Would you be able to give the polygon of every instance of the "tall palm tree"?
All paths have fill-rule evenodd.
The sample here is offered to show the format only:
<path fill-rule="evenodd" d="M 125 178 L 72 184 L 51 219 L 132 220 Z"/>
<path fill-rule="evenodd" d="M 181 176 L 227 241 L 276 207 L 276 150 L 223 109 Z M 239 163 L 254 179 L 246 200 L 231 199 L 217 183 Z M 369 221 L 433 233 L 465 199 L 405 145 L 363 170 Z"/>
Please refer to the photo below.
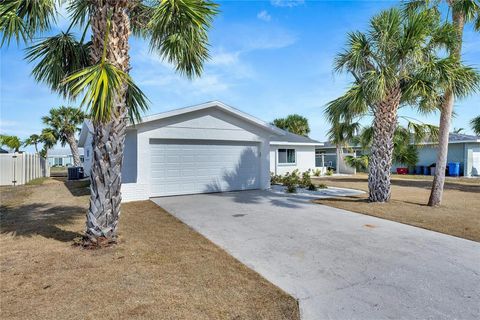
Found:
<path fill-rule="evenodd" d="M 480 116 L 476 116 L 478 117 L 473 118 L 470 123 L 472 128 L 472 129 L 477 136 L 480 136 Z"/>
<path fill-rule="evenodd" d="M 38 144 L 41 143 L 41 138 L 40 136 L 36 134 L 32 134 L 23 142 L 24 146 L 29 146 L 33 145 L 35 149 L 35 152 L 38 153 Z"/>
<path fill-rule="evenodd" d="M 415 11 L 403 14 L 401 10 L 394 8 L 382 12 L 371 19 L 367 33 L 355 32 L 349 34 L 347 49 L 336 57 L 336 71 L 345 70 L 352 74 L 355 80 L 352 86 L 344 95 L 329 103 L 327 107 L 327 113 L 331 122 L 344 118 L 348 120 L 353 117 L 368 114 L 373 115 L 373 140 L 369 165 L 369 200 L 373 202 L 387 202 L 390 198 L 390 175 L 393 151 L 393 137 L 397 124 L 397 114 L 400 107 L 407 105 L 415 106 L 422 112 L 428 112 L 435 109 L 438 101 L 438 92 L 446 88 L 454 88 L 461 95 L 474 88 L 478 80 L 478 76 L 472 68 L 465 67 L 455 58 L 441 58 L 437 53 L 439 48 L 450 47 L 457 41 L 451 25 L 440 23 L 440 14 L 434 10 Z"/>
<path fill-rule="evenodd" d="M 286 130 L 292 133 L 304 136 L 308 136 L 310 129 L 309 124 L 307 118 L 297 114 L 292 114 L 284 118 L 278 118 L 273 120 L 272 124 L 279 128 Z"/>
<path fill-rule="evenodd" d="M 53 134 L 61 144 L 62 146 L 69 145 L 73 158 L 74 166 L 81 166 L 80 156 L 77 141 L 74 135 L 81 130 L 80 126 L 83 122 L 85 118 L 84 112 L 78 108 L 61 106 L 57 108 L 53 108 L 49 111 L 49 115 L 42 117 L 42 120 L 45 125 L 49 126 Z"/>
<path fill-rule="evenodd" d="M 129 34 L 146 39 L 150 44 L 150 49 L 175 66 L 176 71 L 189 77 L 201 75 L 203 63 L 208 57 L 208 30 L 217 11 L 215 4 L 207 0 L 154 0 L 150 1 L 130 0 L 66 0 L 72 27 L 77 26 L 83 29 L 81 40 L 77 40 L 69 28 L 57 36 L 50 37 L 34 45 L 28 50 L 27 59 L 38 62 L 32 73 L 36 79 L 49 85 L 52 89 L 69 97 L 81 96 L 81 105 L 88 111 L 94 126 L 93 145 L 94 149 L 91 173 L 91 194 L 86 226 L 85 244 L 100 245 L 115 242 L 121 202 L 121 174 L 125 136 L 128 119 L 135 120 L 148 107 L 146 98 L 130 77 Z M 49 30 L 59 11 L 56 0 L 33 1 L 29 0 L 7 0 L 0 3 L 0 28 L 4 35 L 3 42 L 8 44 L 11 39 L 29 42 L 36 33 Z M 91 31 L 91 42 L 84 41 L 87 30 Z"/>
<path fill-rule="evenodd" d="M 0 145 L 8 147 L 11 151 L 15 152 L 19 152 L 20 148 L 22 144 L 20 139 L 16 136 L 12 135 L 5 135 L 1 134 L 0 137 Z"/>
<path fill-rule="evenodd" d="M 463 35 L 465 24 L 472 21 L 476 30 L 480 31 L 480 0 L 474 0 L 413 0 L 406 3 L 406 11 L 422 10 L 426 7 L 431 7 L 439 10 L 441 3 L 445 2 L 448 6 L 451 13 L 451 19 L 458 41 L 449 50 L 450 57 L 457 59 L 461 59 L 461 54 L 463 42 Z M 452 116 L 455 99 L 460 98 L 453 88 L 447 88 L 443 94 L 440 110 L 439 140 L 435 174 L 428 203 L 429 206 L 439 206 L 441 203 L 445 179 L 445 172 L 447 161 L 448 146 L 449 142 L 450 123 Z"/>
<path fill-rule="evenodd" d="M 356 122 L 351 123 L 347 122 L 334 122 L 331 127 L 327 135 L 330 142 L 336 146 L 336 155 L 337 159 L 336 164 L 336 172 L 340 174 L 340 162 L 344 161 L 343 150 L 352 140 L 357 134 L 360 127 L 360 123 Z"/>

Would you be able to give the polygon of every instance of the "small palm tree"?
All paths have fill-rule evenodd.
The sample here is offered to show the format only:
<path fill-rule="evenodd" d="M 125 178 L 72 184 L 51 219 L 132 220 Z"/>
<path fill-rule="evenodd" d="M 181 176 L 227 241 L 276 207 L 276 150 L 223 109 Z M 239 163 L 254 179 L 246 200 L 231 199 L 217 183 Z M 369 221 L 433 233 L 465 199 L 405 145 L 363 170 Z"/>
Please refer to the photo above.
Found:
<path fill-rule="evenodd" d="M 329 141 L 336 146 L 337 161 L 336 162 L 336 172 L 340 174 L 340 162 L 344 161 L 343 150 L 354 138 L 357 134 L 360 127 L 360 124 L 357 122 L 352 123 L 344 122 L 336 122 L 332 124 L 332 125 L 327 135 L 328 135 Z"/>
<path fill-rule="evenodd" d="M 39 135 L 35 134 L 33 134 L 29 136 L 23 143 L 24 146 L 29 146 L 33 145 L 35 149 L 35 152 L 38 153 L 38 144 L 41 143 L 41 139 Z"/>
<path fill-rule="evenodd" d="M 41 156 L 46 159 L 48 155 L 48 150 L 52 149 L 56 144 L 57 142 L 57 138 L 54 131 L 52 129 L 48 128 L 44 128 L 41 133 L 40 136 L 40 141 L 43 145 L 43 147 L 40 153 Z"/>
<path fill-rule="evenodd" d="M 473 119 L 472 119 L 470 123 L 472 128 L 472 129 L 477 136 L 480 136 L 480 116 L 478 116 Z"/>
<path fill-rule="evenodd" d="M 0 135 L 0 144 L 1 146 L 5 146 L 14 152 L 19 152 L 22 144 L 20 139 L 16 136 L 12 135 L 2 135 L 4 134 Z"/>
<path fill-rule="evenodd" d="M 424 113 L 432 111 L 437 107 L 442 92 L 447 89 L 453 89 L 461 96 L 467 94 L 476 88 L 479 78 L 475 70 L 464 66 L 455 58 L 441 58 L 439 48 L 448 48 L 456 43 L 456 35 L 452 26 L 440 23 L 440 14 L 435 10 L 416 11 L 406 14 L 395 8 L 382 12 L 371 19 L 367 33 L 358 32 L 350 33 L 347 48 L 344 52 L 339 54 L 336 59 L 336 71 L 346 70 L 356 79 L 345 95 L 329 103 L 327 107 L 327 114 L 331 122 L 349 121 L 353 118 L 373 114 L 373 140 L 369 165 L 369 200 L 373 202 L 384 202 L 390 200 L 390 174 L 394 143 L 393 138 L 397 125 L 398 109 L 403 106 L 414 106 Z"/>
<path fill-rule="evenodd" d="M 79 108 L 60 106 L 62 107 L 50 109 L 48 116 L 42 117 L 43 123 L 51 128 L 51 132 L 56 138 L 56 140 L 60 142 L 62 146 L 69 145 L 73 158 L 74 166 L 81 166 L 80 156 L 77 141 L 74 135 L 81 130 L 80 125 L 84 122 L 85 114 Z"/>
<path fill-rule="evenodd" d="M 310 132 L 310 128 L 309 126 L 308 119 L 300 115 L 296 114 L 292 114 L 284 118 L 278 118 L 273 121 L 272 124 L 279 128 L 283 129 L 292 133 L 304 136 L 308 136 Z"/>
<path fill-rule="evenodd" d="M 115 242 L 120 212 L 121 196 L 121 175 L 126 128 L 129 120 L 134 121 L 148 108 L 146 97 L 130 77 L 129 39 L 131 34 L 149 42 L 152 53 L 157 53 L 174 66 L 177 72 L 190 77 L 202 74 L 204 60 L 208 59 L 208 30 L 217 11 L 217 5 L 207 0 L 154 0 L 150 1 L 112 0 L 66 0 L 66 6 L 71 24 L 66 31 L 36 43 L 27 50 L 27 60 L 37 63 L 32 72 L 35 79 L 46 84 L 53 90 L 71 98 L 80 98 L 81 106 L 85 108 L 92 120 L 94 128 L 93 142 L 94 156 L 91 171 L 91 194 L 86 226 L 85 241 L 86 245 L 99 245 Z M 0 2 L 0 29 L 3 34 L 2 44 L 8 44 L 13 38 L 18 42 L 30 42 L 37 33 L 49 31 L 60 11 L 57 0 L 32 1 L 28 0 L 9 0 Z M 82 29 L 81 38 L 77 39 L 71 31 L 74 26 Z M 85 42 L 87 31 L 91 30 L 91 41 Z"/>

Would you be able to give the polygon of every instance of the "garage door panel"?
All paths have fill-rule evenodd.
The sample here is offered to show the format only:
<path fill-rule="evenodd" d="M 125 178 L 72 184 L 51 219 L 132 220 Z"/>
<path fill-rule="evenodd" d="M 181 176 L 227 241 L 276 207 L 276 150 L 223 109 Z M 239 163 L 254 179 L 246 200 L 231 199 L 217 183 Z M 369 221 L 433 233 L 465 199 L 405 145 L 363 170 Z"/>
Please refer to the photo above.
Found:
<path fill-rule="evenodd" d="M 165 143 L 157 142 L 151 144 L 151 190 L 152 196 L 160 196 L 225 191 L 254 189 L 259 187 L 260 162 L 259 158 L 258 145 L 252 143 L 224 142 L 219 143 L 211 142 L 205 143 L 205 141 L 196 143 L 182 141 L 177 143 L 173 139 Z"/>

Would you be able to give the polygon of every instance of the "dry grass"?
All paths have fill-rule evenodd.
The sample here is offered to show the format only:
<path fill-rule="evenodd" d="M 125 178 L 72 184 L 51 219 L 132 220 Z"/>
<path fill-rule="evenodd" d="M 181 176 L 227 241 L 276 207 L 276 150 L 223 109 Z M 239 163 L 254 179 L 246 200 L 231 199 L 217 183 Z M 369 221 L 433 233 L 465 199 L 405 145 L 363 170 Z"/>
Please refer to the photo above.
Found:
<path fill-rule="evenodd" d="M 0 301 L 1 318 L 6 319 L 180 319 L 299 319 L 298 305 L 294 299 L 230 256 L 225 252 L 157 206 L 149 201 L 130 203 L 123 206 L 119 235 L 120 243 L 116 246 L 98 251 L 82 250 L 71 245 L 74 238 L 80 236 L 84 226 L 84 215 L 88 198 L 83 183 L 66 186 L 63 182 L 50 179 L 40 186 L 26 186 L 0 189 L 1 201 L 0 269 L 2 297 Z"/>
<path fill-rule="evenodd" d="M 445 185 L 442 206 L 437 208 L 431 208 L 426 205 L 430 192 L 431 182 L 428 178 L 423 180 L 418 177 L 411 179 L 406 176 L 392 176 L 392 198 L 390 202 L 382 204 L 367 202 L 367 195 L 339 198 L 316 200 L 317 203 L 387 219 L 468 239 L 480 242 L 480 179 L 449 179 Z M 315 183 L 321 182 L 331 186 L 357 189 L 368 191 L 367 175 L 361 174 L 350 177 L 333 177 L 314 179 Z"/>

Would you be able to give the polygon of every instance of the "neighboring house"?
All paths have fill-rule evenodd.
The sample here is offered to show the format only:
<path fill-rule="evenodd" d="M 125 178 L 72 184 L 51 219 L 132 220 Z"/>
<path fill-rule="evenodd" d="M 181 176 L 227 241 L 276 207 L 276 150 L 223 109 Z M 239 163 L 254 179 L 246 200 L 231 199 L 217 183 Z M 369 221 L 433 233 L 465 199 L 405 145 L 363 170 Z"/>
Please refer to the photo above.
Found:
<path fill-rule="evenodd" d="M 127 126 L 122 174 L 122 191 L 123 201 L 144 200 L 151 197 L 252 189 L 266 189 L 270 187 L 271 154 L 270 144 L 271 140 L 293 143 L 294 137 L 280 129 L 243 112 L 219 102 L 215 101 L 145 117 L 137 124 Z M 89 174 L 91 169 L 92 139 L 93 128 L 87 120 L 80 133 L 79 146 L 85 147 L 85 173 Z M 300 151 L 304 144 L 302 140 L 302 144 L 296 145 L 287 144 L 289 149 L 294 149 L 298 165 L 303 157 Z M 311 154 L 314 159 L 314 150 L 312 146 Z M 314 161 L 307 162 L 314 166 Z"/>
<path fill-rule="evenodd" d="M 323 146 L 323 143 L 312 139 L 285 131 L 281 130 L 285 133 L 281 136 L 273 137 L 270 142 L 270 171 L 275 174 L 279 175 L 283 175 L 288 172 L 292 172 L 293 170 L 297 169 L 301 172 L 312 170 L 318 167 L 324 167 L 321 163 L 316 164 L 315 151 L 316 147 Z"/>
<path fill-rule="evenodd" d="M 6 150 L 0 147 L 0 154 L 7 154 L 10 153 Z"/>
<path fill-rule="evenodd" d="M 48 150 L 47 157 L 48 163 L 50 167 L 55 166 L 72 166 L 74 162 L 73 160 L 73 156 L 71 152 L 70 148 L 66 147 L 67 148 L 59 148 Z M 84 152 L 83 148 L 79 148 L 80 158 L 81 161 L 84 162 Z"/>
<path fill-rule="evenodd" d="M 480 176 L 480 137 L 471 135 L 460 134 L 454 133 L 450 133 L 447 160 L 447 162 L 460 162 L 460 173 L 466 176 Z M 429 166 L 436 163 L 437 155 L 437 143 L 434 142 L 427 141 L 419 144 L 418 152 L 419 158 L 417 165 L 420 166 Z M 319 154 L 324 154 L 325 161 L 325 165 L 335 167 L 336 163 L 336 147 L 329 142 L 325 142 L 325 146 L 321 148 L 317 148 L 317 159 Z M 343 151 L 345 152 L 354 152 L 357 156 L 363 153 L 359 146 L 350 146 Z M 396 172 L 396 168 L 404 166 L 400 164 L 392 164 L 392 172 Z"/>

